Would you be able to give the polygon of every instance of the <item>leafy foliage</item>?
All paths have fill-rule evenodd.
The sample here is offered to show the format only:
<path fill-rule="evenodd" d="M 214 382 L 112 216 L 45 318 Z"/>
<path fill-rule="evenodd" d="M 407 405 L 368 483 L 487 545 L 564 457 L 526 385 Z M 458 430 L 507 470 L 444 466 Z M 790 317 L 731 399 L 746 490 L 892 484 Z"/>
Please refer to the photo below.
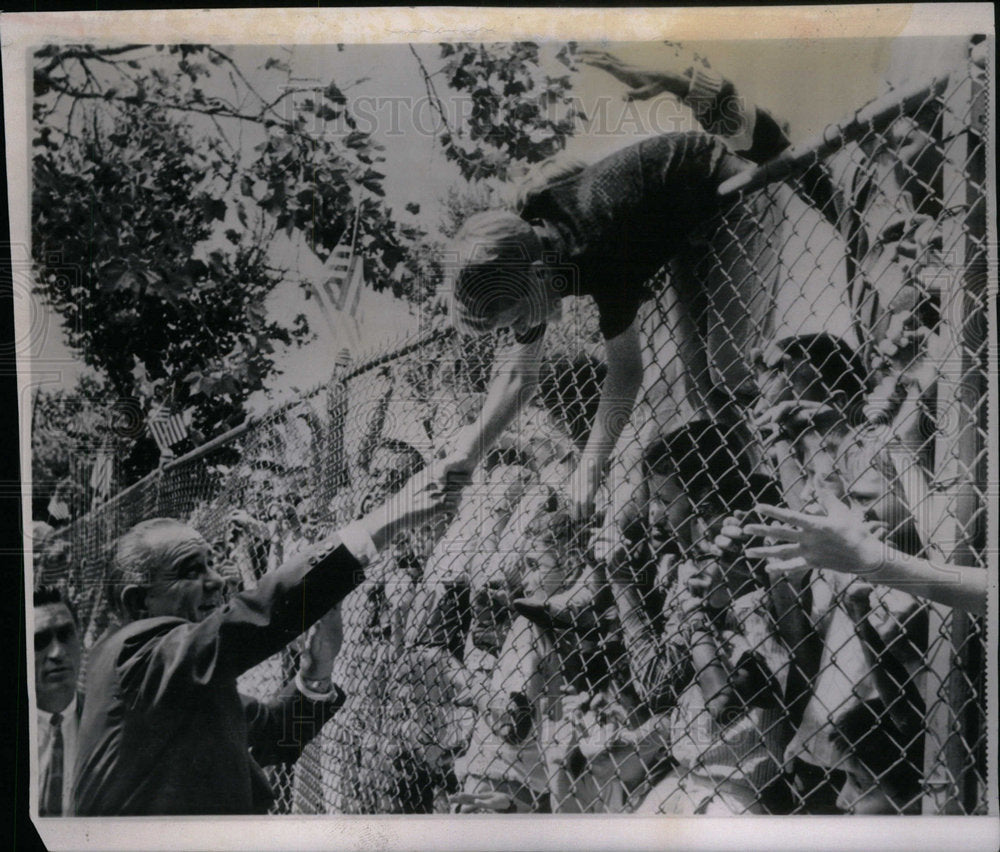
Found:
<path fill-rule="evenodd" d="M 66 504 L 74 515 L 87 505 L 92 497 L 89 486 L 90 470 L 95 453 L 109 442 L 117 440 L 127 429 L 128 406 L 108 406 L 109 390 L 97 379 L 86 374 L 81 376 L 73 391 L 36 389 L 32 401 L 32 498 L 33 518 L 46 518 L 49 499 L 54 496 Z"/>
<path fill-rule="evenodd" d="M 424 304 L 425 313 L 441 313 L 428 298 L 442 276 L 441 245 L 399 217 L 385 199 L 383 146 L 361 128 L 352 111 L 348 84 L 306 85 L 293 76 L 292 57 L 278 49 L 250 74 L 241 69 L 238 49 L 190 45 L 46 45 L 34 56 L 33 254 L 39 291 L 61 317 L 69 344 L 107 380 L 109 395 L 135 400 L 145 414 L 160 400 L 193 411 L 192 428 L 199 441 L 216 435 L 244 419 L 246 400 L 275 373 L 278 349 L 304 341 L 311 333 L 302 315 L 286 326 L 269 320 L 265 300 L 290 273 L 276 262 L 274 248 L 285 237 L 304 242 L 324 261 L 357 223 L 357 247 L 369 285 Z M 563 46 L 557 57 L 568 73 L 554 76 L 542 67 L 536 43 L 440 45 L 441 69 L 429 76 L 419 54 L 412 51 L 441 115 L 446 116 L 430 78 L 442 75 L 452 94 L 471 97 L 472 107 L 458 125 L 446 123 L 440 140 L 445 156 L 458 164 L 463 180 L 447 201 L 441 233 L 449 237 L 466 214 L 485 205 L 477 186 L 497 183 L 563 149 L 576 119 L 570 96 L 573 44 Z M 147 438 L 134 441 L 129 480 L 154 467 L 157 455 Z M 405 213 L 418 216 L 421 205 L 408 199 Z"/>
<path fill-rule="evenodd" d="M 370 285 L 419 299 L 427 280 L 410 257 L 409 247 L 424 237 L 418 229 L 399 224 L 383 197 L 380 145 L 357 129 L 343 92 L 334 81 L 320 89 L 291 86 L 289 65 L 278 57 L 268 58 L 262 69 L 276 77 L 277 98 L 261 96 L 227 52 L 206 45 L 174 45 L 169 47 L 60 45 L 39 49 L 34 65 L 33 253 L 39 290 L 62 318 L 69 344 L 108 379 L 113 395 L 138 398 L 146 410 L 158 399 L 194 409 L 193 426 L 206 438 L 242 421 L 245 402 L 275 370 L 275 348 L 303 341 L 310 332 L 302 316 L 288 328 L 268 319 L 264 300 L 284 280 L 287 271 L 273 265 L 270 252 L 279 231 L 304 238 L 322 260 L 329 256 L 358 216 L 358 243 Z M 337 122 L 343 133 L 326 133 L 329 122 Z"/>
<path fill-rule="evenodd" d="M 532 42 L 487 44 L 441 43 L 440 54 L 445 61 L 441 70 L 450 89 L 472 99 L 467 121 L 458 127 L 446 122 L 440 140 L 447 157 L 456 162 L 466 180 L 508 179 L 512 164 L 541 162 L 561 151 L 574 131 L 577 114 L 571 97 L 574 43 L 566 43 L 555 56 L 566 69 L 566 74 L 553 76 L 540 64 L 539 46 Z M 429 76 L 424 69 L 424 77 L 432 96 L 439 103 Z"/>

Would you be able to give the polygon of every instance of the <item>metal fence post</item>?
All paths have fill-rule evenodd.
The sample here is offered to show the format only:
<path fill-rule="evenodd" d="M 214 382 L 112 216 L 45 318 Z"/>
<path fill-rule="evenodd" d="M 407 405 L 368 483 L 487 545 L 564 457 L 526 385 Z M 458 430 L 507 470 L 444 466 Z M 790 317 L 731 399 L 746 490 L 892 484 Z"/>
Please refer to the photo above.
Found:
<path fill-rule="evenodd" d="M 965 566 L 979 566 L 975 528 L 981 522 L 983 429 L 985 384 L 984 357 L 985 336 L 978 342 L 976 332 L 984 327 L 984 224 L 984 162 L 982 146 L 970 114 L 977 95 L 967 67 L 964 74 L 952 74 L 952 83 L 942 98 L 944 106 L 941 127 L 945 158 L 942 168 L 942 199 L 944 208 L 959 207 L 962 215 L 942 217 L 943 245 L 949 273 L 940 279 L 941 331 L 947 342 L 947 353 L 938 387 L 937 406 L 939 421 L 935 442 L 936 481 L 947 489 L 935 495 L 942 511 L 934 513 L 944 527 L 937 530 L 936 540 L 948 562 Z M 974 762 L 970 754 L 980 724 L 966 673 L 975 636 L 968 614 L 935 605 L 930 609 L 925 700 L 927 711 L 924 769 L 925 781 L 924 813 L 955 814 L 972 812 L 978 795 Z"/>

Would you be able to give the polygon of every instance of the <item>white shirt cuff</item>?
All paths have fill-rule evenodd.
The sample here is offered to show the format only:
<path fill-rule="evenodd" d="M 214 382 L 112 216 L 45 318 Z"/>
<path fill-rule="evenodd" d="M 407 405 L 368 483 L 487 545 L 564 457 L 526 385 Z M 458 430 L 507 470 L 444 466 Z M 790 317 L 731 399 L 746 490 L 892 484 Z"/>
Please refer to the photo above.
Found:
<path fill-rule="evenodd" d="M 301 671 L 298 671 L 295 677 L 294 683 L 299 692 L 305 697 L 313 701 L 328 701 L 336 698 L 339 693 L 337 685 L 331 682 L 330 689 L 324 693 L 319 693 L 306 687 L 302 677 Z"/>
<path fill-rule="evenodd" d="M 338 531 L 338 536 L 341 542 L 363 566 L 376 560 L 378 556 L 378 551 L 370 534 L 361 521 L 354 521 Z"/>

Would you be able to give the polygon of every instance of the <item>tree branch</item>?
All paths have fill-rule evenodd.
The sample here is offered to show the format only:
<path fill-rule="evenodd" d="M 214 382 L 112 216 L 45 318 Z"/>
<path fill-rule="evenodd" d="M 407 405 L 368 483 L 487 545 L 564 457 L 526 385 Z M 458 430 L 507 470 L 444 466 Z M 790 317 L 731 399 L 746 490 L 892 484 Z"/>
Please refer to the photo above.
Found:
<path fill-rule="evenodd" d="M 414 57 L 420 70 L 428 97 L 438 113 L 445 127 L 451 136 L 461 138 L 463 137 L 460 131 L 456 132 L 449 123 L 442 103 L 431 78 L 421 58 L 411 43 L 407 46 Z"/>
<path fill-rule="evenodd" d="M 102 61 L 110 61 L 106 57 L 120 55 L 132 51 L 148 47 L 148 45 L 132 44 L 117 47 L 97 49 L 87 46 L 68 48 L 56 45 L 36 51 L 35 57 L 45 57 L 51 55 L 52 50 L 58 51 L 47 66 L 39 70 L 43 73 L 49 73 L 61 64 L 66 58 L 87 59 L 96 59 Z"/>

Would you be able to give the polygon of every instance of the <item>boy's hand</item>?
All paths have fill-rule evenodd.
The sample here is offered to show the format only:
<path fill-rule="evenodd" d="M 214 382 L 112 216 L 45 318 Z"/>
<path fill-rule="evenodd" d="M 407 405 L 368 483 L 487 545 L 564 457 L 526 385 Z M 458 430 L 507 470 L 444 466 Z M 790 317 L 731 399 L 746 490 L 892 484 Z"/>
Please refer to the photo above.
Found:
<path fill-rule="evenodd" d="M 511 811 L 513 800 L 509 795 L 498 791 L 482 791 L 474 793 L 463 792 L 451 795 L 448 799 L 449 804 L 458 806 L 460 813 L 473 813 L 484 810 L 499 813 Z"/>
<path fill-rule="evenodd" d="M 583 458 L 567 482 L 567 488 L 569 499 L 568 509 L 571 518 L 574 522 L 581 523 L 590 521 L 594 513 L 595 507 L 595 496 L 601 484 L 602 474 L 601 467 Z"/>
<path fill-rule="evenodd" d="M 725 560 L 726 564 L 730 564 L 735 560 L 744 556 L 744 552 L 751 537 L 745 532 L 744 527 L 751 516 L 746 510 L 735 510 L 732 515 L 725 517 L 718 533 L 713 540 L 714 547 L 718 553 L 718 558 Z"/>
<path fill-rule="evenodd" d="M 923 394 L 928 392 L 938 377 L 938 373 L 945 354 L 945 340 L 941 334 L 920 323 L 911 310 L 898 310 L 890 316 L 884 335 L 878 344 L 873 367 L 887 369 L 898 375 L 906 386 L 915 384 Z"/>
<path fill-rule="evenodd" d="M 845 608 L 855 625 L 861 625 L 869 616 L 872 608 L 870 598 L 873 588 L 871 584 L 859 579 L 854 579 L 845 590 L 843 599 Z"/>
<path fill-rule="evenodd" d="M 794 419 L 807 416 L 825 407 L 827 403 L 795 399 L 790 399 L 779 402 L 765 409 L 753 418 L 753 423 L 761 433 L 767 447 L 771 447 L 780 440 L 788 440 L 787 430 Z"/>
<path fill-rule="evenodd" d="M 655 69 L 624 61 L 610 52 L 598 50 L 583 50 L 576 53 L 576 57 L 580 62 L 605 71 L 629 87 L 624 97 L 628 100 L 644 100 L 663 93 L 670 93 L 682 98 L 688 92 L 693 71 L 692 63 L 684 59 L 675 51 L 673 57 L 665 56 Z"/>
<path fill-rule="evenodd" d="M 381 507 L 372 511 L 362 519 L 372 537 L 376 547 L 380 550 L 400 532 L 456 511 L 461 499 L 462 489 L 469 483 L 469 478 L 454 472 L 448 476 L 449 486 L 442 488 L 432 472 L 424 471 L 413 477 L 392 497 Z"/>
<path fill-rule="evenodd" d="M 767 571 L 772 572 L 784 572 L 805 569 L 820 569 L 864 575 L 878 570 L 882 566 L 885 544 L 851 513 L 847 506 L 831 493 L 821 491 L 819 498 L 826 511 L 826 516 L 811 515 L 767 505 L 758 505 L 755 510 L 763 516 L 780 521 L 777 525 L 750 524 L 743 528 L 747 533 L 772 538 L 784 543 L 759 547 L 748 548 L 746 555 L 768 559 Z"/>
<path fill-rule="evenodd" d="M 940 370 L 946 355 L 944 337 L 919 323 L 911 310 L 901 310 L 893 313 L 888 322 L 884 336 L 873 359 L 873 368 L 881 373 L 883 378 L 869 396 L 864 415 L 873 422 L 885 421 L 898 404 L 893 421 L 893 432 L 905 442 L 920 442 L 919 422 L 920 418 L 919 407 L 921 398 L 931 393 L 940 375 Z"/>
<path fill-rule="evenodd" d="M 708 600 L 708 591 L 711 585 L 711 580 L 698 571 L 692 569 L 693 563 L 685 562 L 678 567 L 678 588 L 674 602 L 683 621 L 694 619 L 700 619 L 704 617 Z"/>
<path fill-rule="evenodd" d="M 615 524 L 605 523 L 600 531 L 596 534 L 590 545 L 590 551 L 596 561 L 604 566 L 608 580 L 613 583 L 624 584 L 633 584 L 637 582 L 637 578 L 634 564 L 630 554 L 630 548 Z"/>

